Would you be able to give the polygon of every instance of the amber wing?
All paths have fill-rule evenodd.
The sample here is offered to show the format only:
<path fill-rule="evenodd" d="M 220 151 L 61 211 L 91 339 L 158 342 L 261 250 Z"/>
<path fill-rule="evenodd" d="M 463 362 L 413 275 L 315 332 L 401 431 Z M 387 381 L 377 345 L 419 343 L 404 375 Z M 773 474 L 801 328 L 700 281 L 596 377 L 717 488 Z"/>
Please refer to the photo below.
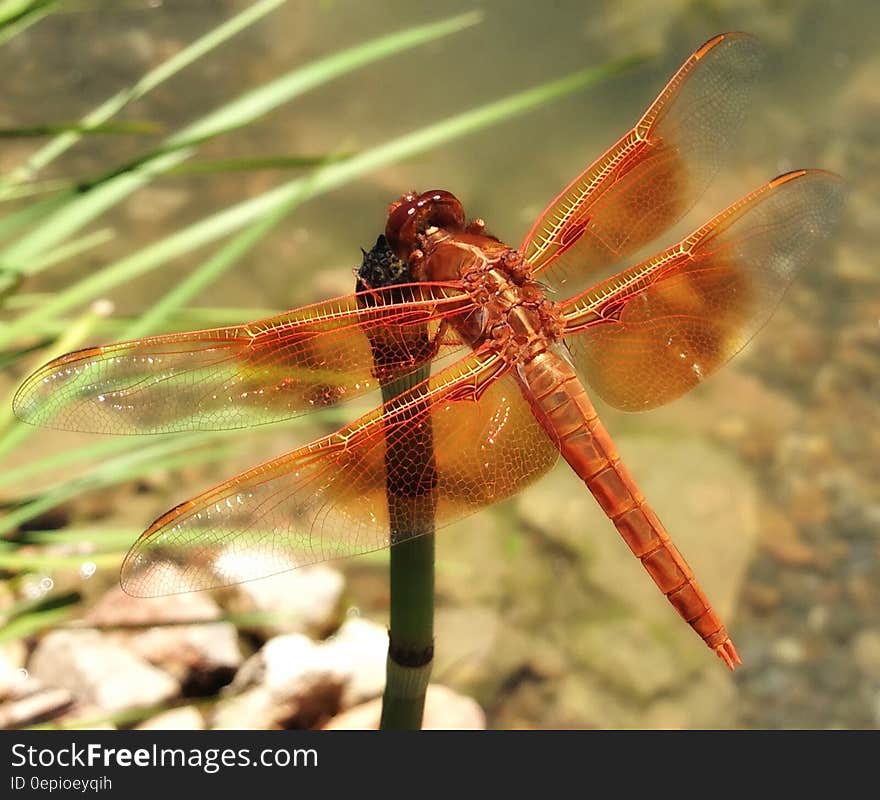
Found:
<path fill-rule="evenodd" d="M 711 39 L 687 60 L 635 126 L 578 177 L 546 208 L 520 246 L 538 279 L 554 288 L 582 288 L 590 277 L 652 241 L 683 216 L 703 192 L 719 166 L 742 119 L 762 60 L 756 39 L 743 33 L 726 33 Z"/>
<path fill-rule="evenodd" d="M 414 370 L 427 361 L 463 345 L 442 321 L 457 314 L 468 314 L 474 307 L 468 295 L 452 284 L 424 283 L 370 291 L 319 303 L 245 325 L 152 337 L 78 351 L 51 361 L 28 378 L 19 389 L 13 403 L 16 416 L 32 424 L 86 432 L 124 434 L 233 429 L 273 422 L 324 407 L 378 388 L 379 382 Z M 369 340 L 377 332 L 381 332 L 384 358 L 378 370 Z"/>
<path fill-rule="evenodd" d="M 121 574 L 124 590 L 138 596 L 166 594 L 208 588 L 257 578 L 307 564 L 376 550 L 390 545 L 387 492 L 395 493 L 397 510 L 396 531 L 406 537 L 408 514 L 416 521 L 432 515 L 438 526 L 512 495 L 545 472 L 555 461 L 558 451 L 534 417 L 513 375 L 496 354 L 477 351 L 390 402 L 330 435 L 233 478 L 163 515 L 144 533 L 126 557 Z M 432 426 L 434 455 L 414 476 L 406 459 L 407 447 L 393 447 L 425 426 Z"/>
<path fill-rule="evenodd" d="M 575 365 L 607 403 L 629 411 L 649 409 L 675 399 L 705 379 L 738 352 L 769 318 L 795 274 L 820 252 L 820 244 L 838 227 L 845 201 L 845 185 L 837 175 L 815 170 L 786 173 L 738 201 L 680 243 L 602 283 L 568 302 L 564 310 L 568 335 L 566 341 Z"/>

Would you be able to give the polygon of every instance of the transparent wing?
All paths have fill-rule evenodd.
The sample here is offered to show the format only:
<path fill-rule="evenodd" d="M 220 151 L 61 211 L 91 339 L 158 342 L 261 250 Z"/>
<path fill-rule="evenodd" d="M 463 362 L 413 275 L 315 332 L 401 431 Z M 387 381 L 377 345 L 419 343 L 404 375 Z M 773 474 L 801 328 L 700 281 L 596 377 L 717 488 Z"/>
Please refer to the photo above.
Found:
<path fill-rule="evenodd" d="M 767 321 L 797 271 L 816 255 L 820 242 L 832 234 L 840 219 L 845 201 L 845 186 L 839 177 L 823 171 L 799 171 L 783 175 L 732 205 L 682 242 L 604 282 L 572 300 L 563 309 L 569 337 L 566 341 L 575 365 L 606 402 L 625 410 L 642 410 L 661 405 L 687 392 L 736 354 Z"/>
<path fill-rule="evenodd" d="M 16 416 L 31 424 L 88 432 L 123 434 L 232 429 L 273 422 L 327 406 L 377 388 L 381 379 L 410 372 L 431 358 L 462 346 L 443 320 L 474 310 L 468 295 L 451 284 L 424 283 L 373 290 L 312 305 L 245 325 L 152 337 L 73 352 L 48 363 L 29 377 L 17 391 L 13 405 Z M 377 368 L 370 343 L 381 337 L 383 358 Z"/>
<path fill-rule="evenodd" d="M 242 474 L 181 505 L 156 520 L 131 549 L 122 568 L 122 584 L 127 592 L 140 596 L 168 594 L 213 587 L 261 577 L 306 564 L 368 552 L 391 544 L 388 496 L 394 497 L 396 543 L 425 530 L 424 522 L 431 519 L 438 526 L 510 496 L 541 475 L 555 462 L 557 450 L 533 415 L 514 377 L 495 354 L 476 352 L 421 383 L 386 406 L 309 445 Z"/>
<path fill-rule="evenodd" d="M 713 38 L 693 54 L 675 74 L 635 127 L 565 188 L 538 219 L 520 247 L 539 280 L 556 289 L 568 284 L 583 285 L 588 277 L 649 243 L 684 215 L 702 193 L 715 173 L 745 111 L 761 62 L 759 46 L 751 36 L 729 32 Z"/>

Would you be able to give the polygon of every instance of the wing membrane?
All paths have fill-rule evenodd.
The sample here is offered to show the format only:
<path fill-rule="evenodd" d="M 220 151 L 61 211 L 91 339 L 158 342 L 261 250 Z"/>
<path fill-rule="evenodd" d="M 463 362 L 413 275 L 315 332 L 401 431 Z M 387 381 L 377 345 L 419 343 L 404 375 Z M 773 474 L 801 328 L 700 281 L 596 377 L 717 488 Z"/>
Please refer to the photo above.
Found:
<path fill-rule="evenodd" d="M 311 563 L 368 552 L 390 545 L 388 495 L 395 496 L 397 536 L 408 537 L 407 531 L 425 530 L 420 521 L 432 518 L 438 526 L 511 495 L 545 472 L 555 461 L 558 452 L 533 415 L 512 374 L 498 356 L 477 351 L 392 401 L 323 439 L 242 474 L 159 517 L 132 548 L 122 567 L 122 585 L 128 592 L 142 597 L 208 588 L 253 579 Z M 433 440 L 433 457 L 411 459 L 407 441 L 424 442 L 427 428 Z"/>
<path fill-rule="evenodd" d="M 468 313 L 473 307 L 467 295 L 453 285 L 424 283 L 374 290 L 309 306 L 245 325 L 152 337 L 74 352 L 48 363 L 26 380 L 14 398 L 15 414 L 29 423 L 86 432 L 123 434 L 232 429 L 277 421 L 333 404 L 378 387 L 380 379 L 410 372 L 434 356 L 462 345 L 443 322 L 449 316 Z M 369 342 L 379 335 L 383 342 L 383 361 L 377 370 Z"/>
<path fill-rule="evenodd" d="M 647 244 L 682 217 L 707 187 L 744 113 L 752 85 L 760 66 L 760 53 L 756 41 L 746 34 L 730 33 L 713 38 L 690 56 L 636 125 L 564 190 L 539 218 L 520 247 L 540 280 L 557 289 L 569 282 L 583 283 L 587 277 Z"/>
<path fill-rule="evenodd" d="M 841 215 L 845 199 L 844 183 L 836 176 L 822 171 L 800 171 L 783 175 L 728 208 L 685 240 L 571 300 L 563 310 L 571 337 L 566 340 L 574 363 L 607 402 L 630 412 L 656 407 L 687 392 L 736 354 L 769 318 L 796 272 L 817 254 L 817 245 L 834 231 Z"/>

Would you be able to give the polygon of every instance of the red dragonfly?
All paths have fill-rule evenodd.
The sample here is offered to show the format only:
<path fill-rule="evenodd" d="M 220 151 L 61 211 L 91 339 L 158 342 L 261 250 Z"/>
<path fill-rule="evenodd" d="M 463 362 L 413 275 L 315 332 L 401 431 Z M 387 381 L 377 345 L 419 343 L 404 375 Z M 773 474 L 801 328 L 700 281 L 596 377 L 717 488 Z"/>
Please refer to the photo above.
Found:
<path fill-rule="evenodd" d="M 298 566 L 390 546 L 388 494 L 397 490 L 399 541 L 406 538 L 407 514 L 419 519 L 427 507 L 439 526 L 515 494 L 550 469 L 560 454 L 581 477 L 624 540 L 681 616 L 732 670 L 740 660 L 733 643 L 686 562 L 622 462 L 584 387 L 584 378 L 611 406 L 632 411 L 660 406 L 695 387 L 737 353 L 768 319 L 796 272 L 833 230 L 841 214 L 845 193 L 841 179 L 824 171 L 798 170 L 778 177 L 739 200 L 681 241 L 566 300 L 554 300 L 568 284 L 589 279 L 652 240 L 682 217 L 704 190 L 744 111 L 761 59 L 753 38 L 735 32 L 710 39 L 685 62 L 636 125 L 555 198 L 516 250 L 487 233 L 482 220 L 467 222 L 461 203 L 446 190 L 407 194 L 390 206 L 385 233 L 390 260 L 403 267 L 407 283 L 372 288 L 245 325 L 153 337 L 81 350 L 51 361 L 26 380 L 13 401 L 17 416 L 31 423 L 90 432 L 125 434 L 241 428 L 281 420 L 367 392 L 459 350 L 462 357 L 351 424 L 311 443 L 232 478 L 160 516 L 134 544 L 123 563 L 121 581 L 128 593 L 145 596 L 203 589 L 275 573 Z M 435 454 L 415 470 L 396 446 L 429 428 Z M 229 555 L 238 552 L 261 553 L 229 570 Z"/>

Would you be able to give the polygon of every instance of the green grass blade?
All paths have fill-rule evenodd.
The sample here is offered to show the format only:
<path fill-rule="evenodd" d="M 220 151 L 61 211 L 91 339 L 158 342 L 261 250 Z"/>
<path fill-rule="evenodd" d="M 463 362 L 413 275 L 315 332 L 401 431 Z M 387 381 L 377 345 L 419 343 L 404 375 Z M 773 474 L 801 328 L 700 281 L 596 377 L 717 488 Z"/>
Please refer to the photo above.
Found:
<path fill-rule="evenodd" d="M 93 470 L 40 492 L 38 496 L 4 515 L 0 521 L 0 536 L 7 538 L 20 526 L 84 492 L 105 489 L 139 477 L 151 471 L 159 469 L 168 470 L 214 460 L 222 453 L 228 453 L 228 446 L 215 440 L 212 444 L 207 435 L 191 435 L 136 449 L 104 462 Z M 194 446 L 207 443 L 207 446 L 194 451 Z"/>
<path fill-rule="evenodd" d="M 84 117 L 80 122 L 86 128 L 103 124 L 130 103 L 142 97 L 185 68 L 283 4 L 287 0 L 260 0 L 243 11 L 215 28 L 189 45 L 154 69 L 148 72 L 132 86 L 120 91 Z M 0 199 L 5 188 L 29 179 L 80 140 L 83 134 L 75 131 L 67 131 L 30 156 L 26 163 L 12 172 L 8 178 L 0 183 Z"/>
<path fill-rule="evenodd" d="M 115 231 L 110 228 L 103 228 L 72 240 L 47 253 L 35 260 L 36 268 L 43 269 L 76 257 L 89 250 L 107 243 L 115 237 Z"/>
<path fill-rule="evenodd" d="M 0 199 L 0 203 L 43 195 L 74 189 L 76 185 L 74 181 L 59 179 L 45 179 L 47 180 L 34 181 L 27 184 L 11 187 Z"/>
<path fill-rule="evenodd" d="M 8 0 L 0 6 L 0 46 L 21 33 L 51 13 L 63 0 Z"/>
<path fill-rule="evenodd" d="M 0 643 L 16 639 L 22 639 L 55 627 L 72 616 L 75 609 L 70 607 L 59 607 L 21 616 L 0 627 Z"/>
<path fill-rule="evenodd" d="M 30 530 L 22 532 L 15 538 L 15 544 L 33 544 L 46 546 L 69 545 L 76 545 L 84 543 L 93 544 L 100 551 L 115 550 L 128 547 L 135 538 L 142 532 L 141 528 L 136 529 L 111 529 L 96 527 L 74 527 L 72 528 L 45 530 Z"/>
<path fill-rule="evenodd" d="M 97 303 L 69 325 L 63 336 L 57 340 L 52 351 L 48 354 L 49 358 L 56 356 L 77 348 L 90 333 L 96 322 L 106 315 L 109 308 L 104 304 Z M 16 421 L 12 411 L 12 401 L 15 391 L 14 387 L 2 400 L 0 407 L 0 460 L 10 453 L 36 430 L 28 425 Z"/>
<path fill-rule="evenodd" d="M 249 171 L 301 169 L 344 160 L 351 157 L 351 153 L 334 156 L 286 156 L 282 155 L 261 157 L 202 160 L 177 166 L 168 171 L 167 175 L 197 175 L 232 172 Z"/>
<path fill-rule="evenodd" d="M 74 193 L 70 192 L 43 198 L 0 218 L 0 241 L 5 240 L 25 229 L 44 220 L 70 200 Z M 0 264 L 7 263 L 1 256 Z"/>
<path fill-rule="evenodd" d="M 5 27 L 17 21 L 23 17 L 48 5 L 57 4 L 58 0 L 3 0 L 0 3 L 0 27 Z"/>
<path fill-rule="evenodd" d="M 479 14 L 469 13 L 440 22 L 412 28 L 372 40 L 311 63 L 242 96 L 183 129 L 168 139 L 167 144 L 174 145 L 194 139 L 201 139 L 253 121 L 297 96 L 368 64 L 460 30 L 479 20 Z M 194 148 L 186 147 L 145 161 L 132 172 L 120 175 L 99 185 L 92 190 L 68 203 L 37 229 L 0 254 L 0 260 L 30 274 L 30 262 L 37 255 L 73 234 L 89 222 L 148 182 L 155 176 L 177 165 L 194 153 Z"/>
<path fill-rule="evenodd" d="M 35 478 L 46 472 L 87 464 L 92 461 L 104 460 L 110 457 L 133 449 L 142 447 L 143 443 L 128 437 L 113 437 L 90 443 L 84 446 L 65 449 L 59 452 L 30 461 L 23 465 L 0 472 L 0 487 L 14 486 Z"/>
<path fill-rule="evenodd" d="M 84 135 L 154 135 L 162 132 L 161 126 L 156 123 L 145 121 L 121 121 L 90 125 L 82 123 L 44 123 L 39 125 L 10 128 L 0 128 L 0 139 L 35 138 L 68 132 L 72 132 Z"/>

